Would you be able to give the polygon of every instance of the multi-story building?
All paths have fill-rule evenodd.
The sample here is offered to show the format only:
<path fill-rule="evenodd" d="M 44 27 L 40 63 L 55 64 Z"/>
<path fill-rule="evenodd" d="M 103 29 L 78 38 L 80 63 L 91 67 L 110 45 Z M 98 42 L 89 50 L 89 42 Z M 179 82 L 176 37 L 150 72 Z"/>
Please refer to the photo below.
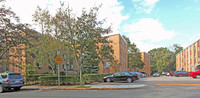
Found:
<path fill-rule="evenodd" d="M 197 41 L 180 52 L 176 55 L 176 70 L 182 70 L 190 72 L 191 71 L 195 71 L 200 64 L 200 40 Z"/>
<path fill-rule="evenodd" d="M 21 72 L 22 74 L 26 74 L 22 72 L 25 72 L 25 64 L 26 66 L 25 61 L 26 60 L 25 53 L 25 45 L 23 44 L 18 44 L 17 46 L 10 48 L 9 52 L 10 58 L 9 56 L 9 61 L 10 63 L 7 69 L 7 71 L 12 72 Z"/>
<path fill-rule="evenodd" d="M 116 62 L 112 64 L 107 60 L 103 60 L 104 62 L 99 64 L 99 73 L 114 73 L 120 71 L 128 71 L 128 54 L 127 56 L 128 48 L 127 43 L 123 37 L 119 34 L 114 34 L 116 35 L 104 36 L 110 41 L 109 45 L 113 47 L 112 48 L 114 52 L 113 57 Z M 33 58 L 29 57 L 26 57 L 25 45 L 21 44 L 17 46 L 10 49 L 9 51 L 9 55 L 11 55 L 8 61 L 13 63 L 8 65 L 7 64 L 6 71 L 17 72 L 21 72 L 21 73 L 25 72 L 25 68 L 26 62 L 29 64 L 33 65 Z M 60 64 L 61 72 L 65 72 L 68 74 L 78 74 L 78 67 L 72 59 L 65 59 L 63 58 L 67 58 L 61 50 L 61 53 L 62 55 L 59 56 L 64 59 L 63 60 Z M 39 63 L 37 67 L 36 65 L 36 69 L 35 73 L 52 73 L 51 70 L 51 69 L 48 65 L 46 66 L 40 66 Z M 71 58 L 71 55 L 70 56 Z"/>
<path fill-rule="evenodd" d="M 20 41 L 16 39 L 15 38 L 13 34 L 13 33 L 7 33 L 9 34 L 4 38 L 3 36 L 0 40 L 0 46 L 2 50 L 1 52 L 0 50 L 1 57 L 2 55 L 1 59 L 0 72 L 7 72 L 5 71 L 10 72 L 24 72 L 25 68 L 25 59 L 26 61 L 25 54 L 25 44 L 24 44 Z M 15 33 L 16 34 L 22 34 L 20 35 L 24 36 L 24 33 Z M 9 35 L 13 35 L 11 36 L 7 36 Z M 5 54 L 3 53 L 4 51 L 5 53 Z M 12 38 L 12 42 L 11 40 Z M 23 74 L 25 73 L 21 73 Z"/>
<path fill-rule="evenodd" d="M 107 60 L 103 60 L 103 65 L 101 62 L 99 65 L 99 73 L 114 73 L 120 71 L 128 71 L 128 54 L 127 56 L 128 48 L 127 43 L 123 37 L 119 34 L 114 34 L 116 35 L 105 36 L 107 39 L 108 40 L 110 41 L 109 45 L 113 47 L 112 48 L 114 52 L 113 57 L 116 62 L 114 64 L 110 63 L 111 62 Z"/>
<path fill-rule="evenodd" d="M 141 52 L 141 58 L 145 65 L 144 66 L 142 69 L 138 69 L 139 72 L 143 72 L 147 73 L 148 76 L 152 75 L 151 74 L 150 61 L 150 55 L 144 52 Z"/>

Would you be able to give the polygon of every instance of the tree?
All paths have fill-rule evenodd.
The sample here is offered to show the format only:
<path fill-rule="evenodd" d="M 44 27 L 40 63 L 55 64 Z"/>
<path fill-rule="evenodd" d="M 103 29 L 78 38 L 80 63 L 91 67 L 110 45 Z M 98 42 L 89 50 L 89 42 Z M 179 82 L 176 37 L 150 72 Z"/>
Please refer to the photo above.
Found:
<path fill-rule="evenodd" d="M 182 52 L 183 48 L 184 47 L 179 46 L 181 45 L 175 44 L 173 46 L 173 50 L 172 50 L 176 56 L 181 50 Z"/>
<path fill-rule="evenodd" d="M 11 58 L 9 57 L 16 58 L 21 58 L 25 56 L 20 53 L 26 49 L 19 46 L 24 45 L 30 44 L 27 38 L 26 39 L 26 35 L 30 34 L 30 33 L 34 32 L 33 30 L 29 29 L 29 25 L 27 24 L 21 24 L 20 21 L 19 17 L 17 17 L 15 13 L 9 8 L 5 8 L 7 7 L 3 4 L 5 1 L 6 0 L 0 0 L 1 5 L 0 12 L 0 47 L 0 65 L 7 65 L 12 64 L 12 65 L 16 64 L 14 62 L 9 60 Z M 21 64 L 17 64 L 21 66 L 17 66 L 21 68 L 23 68 Z M 14 55 L 11 55 L 11 51 L 13 53 Z M 16 50 L 16 52 L 13 51 Z"/>
<path fill-rule="evenodd" d="M 182 47 L 177 44 L 175 44 L 171 47 L 173 47 L 173 51 L 172 49 L 173 54 L 172 57 L 171 62 L 168 68 L 170 71 L 175 71 L 176 69 L 176 56 L 179 52 L 183 50 L 183 47 Z"/>
<path fill-rule="evenodd" d="M 124 36 L 123 36 L 126 41 L 128 45 L 128 64 L 129 68 L 134 68 L 136 70 L 138 67 L 140 69 L 144 67 L 144 63 L 141 59 L 141 52 L 140 54 L 139 50 L 133 42 L 132 45 L 128 37 Z"/>
<path fill-rule="evenodd" d="M 44 17 L 49 19 L 43 19 L 44 18 L 40 16 L 35 20 L 40 19 L 42 19 L 45 21 L 37 21 L 35 22 L 40 22 L 42 23 L 44 28 L 42 29 L 52 34 L 54 33 L 55 38 L 60 40 L 65 43 L 69 43 L 67 44 L 69 45 L 64 47 L 71 47 L 70 49 L 72 50 L 73 56 L 76 63 L 79 67 L 80 76 L 81 86 L 83 86 L 83 68 L 86 64 L 90 65 L 91 64 L 92 65 L 97 64 L 93 62 L 99 62 L 97 52 L 96 50 L 99 49 L 94 45 L 97 45 L 98 41 L 101 39 L 102 35 L 110 32 L 110 27 L 106 28 L 102 28 L 104 21 L 98 21 L 97 18 L 98 7 L 91 8 L 89 12 L 88 12 L 84 9 L 83 8 L 81 16 L 74 16 L 76 15 L 72 13 L 72 11 L 69 7 L 65 8 L 64 7 L 64 3 L 61 3 L 61 7 L 57 10 L 57 12 L 55 16 Z M 45 13 L 45 10 L 38 10 L 38 12 Z M 88 61 L 90 57 L 91 61 Z M 38 16 L 37 14 L 34 15 Z M 83 60 L 88 60 L 86 61 Z"/>
<path fill-rule="evenodd" d="M 160 73 L 164 71 L 168 71 L 172 69 L 168 69 L 171 67 L 167 67 L 172 65 L 170 65 L 173 59 L 173 57 L 174 53 L 168 49 L 166 48 L 157 48 L 156 50 L 156 48 L 151 50 L 147 53 L 149 53 L 151 57 L 151 70 L 155 72 L 159 72 Z"/>

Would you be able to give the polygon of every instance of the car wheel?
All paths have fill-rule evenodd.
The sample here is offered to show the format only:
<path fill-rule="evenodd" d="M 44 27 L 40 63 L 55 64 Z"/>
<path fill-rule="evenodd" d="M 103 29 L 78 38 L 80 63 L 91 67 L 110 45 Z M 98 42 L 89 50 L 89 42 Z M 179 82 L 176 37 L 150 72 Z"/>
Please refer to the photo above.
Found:
<path fill-rule="evenodd" d="M 132 81 L 131 77 L 130 79 L 129 77 L 127 80 L 128 83 L 131 83 Z"/>
<path fill-rule="evenodd" d="M 4 86 L 3 88 L 2 84 L 0 84 L 0 93 L 4 92 Z"/>
<path fill-rule="evenodd" d="M 196 75 L 196 78 L 200 79 L 200 75 Z"/>
<path fill-rule="evenodd" d="M 20 87 L 15 87 L 14 89 L 15 91 L 19 91 L 20 89 Z"/>
<path fill-rule="evenodd" d="M 106 82 L 111 82 L 111 80 L 112 79 L 108 78 L 107 77 Z"/>

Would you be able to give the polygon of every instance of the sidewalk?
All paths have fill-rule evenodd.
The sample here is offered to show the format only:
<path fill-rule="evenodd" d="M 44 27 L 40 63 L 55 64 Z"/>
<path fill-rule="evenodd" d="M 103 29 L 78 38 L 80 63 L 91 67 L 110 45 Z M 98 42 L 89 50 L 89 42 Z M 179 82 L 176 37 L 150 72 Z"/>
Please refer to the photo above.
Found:
<path fill-rule="evenodd" d="M 95 83 L 84 85 L 86 86 L 90 86 L 90 88 L 76 88 L 77 86 L 78 85 L 74 86 L 59 86 L 61 87 L 55 86 L 43 86 L 35 85 L 23 86 L 22 89 L 27 90 L 38 90 L 42 91 L 57 90 L 121 90 L 130 89 L 134 89 L 139 88 L 147 86 L 143 84 L 129 83 L 101 83 L 95 82 Z"/>

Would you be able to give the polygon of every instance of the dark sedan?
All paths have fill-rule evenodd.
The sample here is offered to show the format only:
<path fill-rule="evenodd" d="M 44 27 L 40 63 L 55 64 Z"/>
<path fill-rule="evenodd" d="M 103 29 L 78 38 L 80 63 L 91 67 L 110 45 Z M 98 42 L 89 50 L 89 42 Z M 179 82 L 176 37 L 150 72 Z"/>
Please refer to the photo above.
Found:
<path fill-rule="evenodd" d="M 136 74 L 134 74 L 130 72 L 126 71 L 122 72 L 119 72 L 115 73 L 112 75 L 111 75 L 104 77 L 103 81 L 106 82 L 113 82 L 120 81 L 124 82 L 125 81 L 129 83 L 134 81 L 137 80 L 138 80 L 138 75 Z"/>

